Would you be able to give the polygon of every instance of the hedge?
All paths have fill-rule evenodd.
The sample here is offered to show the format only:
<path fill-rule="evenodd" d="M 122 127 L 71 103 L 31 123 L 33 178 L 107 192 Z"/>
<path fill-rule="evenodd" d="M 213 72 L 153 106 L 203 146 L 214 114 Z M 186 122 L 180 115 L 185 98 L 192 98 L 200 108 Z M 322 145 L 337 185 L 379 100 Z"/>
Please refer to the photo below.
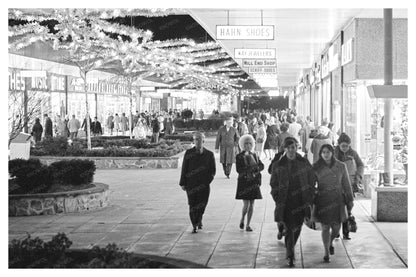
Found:
<path fill-rule="evenodd" d="M 174 134 L 170 135 L 165 135 L 165 139 L 170 140 L 178 140 L 187 142 L 192 141 L 193 141 L 193 135 L 185 135 Z"/>
<path fill-rule="evenodd" d="M 162 140 L 158 143 L 150 143 L 144 139 L 140 140 L 130 139 L 113 139 L 109 140 L 101 138 L 95 139 L 92 142 L 92 147 L 101 147 L 104 149 L 97 149 L 87 150 L 86 140 L 75 139 L 72 144 L 63 146 L 63 140 L 60 138 L 54 138 L 51 140 L 45 141 L 42 144 L 31 149 L 31 156 L 68 156 L 101 157 L 166 157 L 174 155 L 185 150 L 185 147 L 181 145 L 181 143 L 174 140 Z M 53 148 L 53 152 L 49 150 Z M 61 146 L 60 151 L 58 151 L 60 146 Z"/>
<path fill-rule="evenodd" d="M 79 186 L 85 184 L 92 183 L 96 168 L 93 161 L 72 159 L 73 160 L 61 161 L 55 162 L 48 166 L 41 163 L 39 159 L 32 158 L 28 160 L 19 159 L 9 160 L 9 174 L 11 179 L 9 179 L 9 187 L 13 187 L 16 183 L 16 188 L 10 190 L 12 194 L 24 194 L 43 193 L 48 192 L 52 185 L 56 184 L 61 185 L 68 185 Z"/>
<path fill-rule="evenodd" d="M 9 174 L 11 179 L 9 181 L 9 187 L 14 187 L 14 185 L 18 185 L 14 189 L 14 193 L 41 193 L 47 191 L 51 187 L 52 183 L 52 179 L 51 172 L 49 167 L 41 163 L 39 159 L 32 159 L 32 158 L 28 160 L 20 159 L 9 160 Z"/>
<path fill-rule="evenodd" d="M 212 119 L 192 120 L 186 121 L 179 119 L 175 119 L 173 123 L 176 128 L 183 129 L 194 129 L 202 131 L 215 131 L 219 129 L 220 127 L 224 125 L 224 119 L 218 118 L 214 118 L 216 119 Z"/>
<path fill-rule="evenodd" d="M 85 249 L 69 250 L 72 243 L 64 233 L 58 233 L 49 242 L 45 242 L 37 237 L 33 239 L 29 234 L 23 240 L 13 239 L 9 245 L 9 268 L 203 268 L 204 266 L 189 262 L 176 260 L 171 258 L 153 256 L 149 255 L 141 255 L 128 252 L 119 248 L 114 243 L 110 243 L 105 247 L 94 246 L 92 249 Z"/>

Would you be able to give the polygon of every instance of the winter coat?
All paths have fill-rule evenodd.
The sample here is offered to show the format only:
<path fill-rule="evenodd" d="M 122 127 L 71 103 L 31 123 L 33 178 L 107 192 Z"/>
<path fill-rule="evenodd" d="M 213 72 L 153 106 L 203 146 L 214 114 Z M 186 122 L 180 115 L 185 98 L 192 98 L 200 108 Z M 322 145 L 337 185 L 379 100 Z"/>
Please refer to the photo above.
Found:
<path fill-rule="evenodd" d="M 69 120 L 68 125 L 69 132 L 73 133 L 74 132 L 78 132 L 78 131 L 80 127 L 80 123 L 78 119 L 72 118 L 73 119 Z"/>
<path fill-rule="evenodd" d="M 102 134 L 102 130 L 101 123 L 99 121 L 95 121 L 91 123 L 91 129 L 93 134 Z"/>
<path fill-rule="evenodd" d="M 220 149 L 220 162 L 222 163 L 231 164 L 236 162 L 235 158 L 236 152 L 235 154 L 236 149 L 238 146 L 239 137 L 238 133 L 236 129 L 232 127 L 231 126 L 228 132 L 227 131 L 226 126 L 221 126 L 219 130 L 216 138 L 215 149 Z"/>
<path fill-rule="evenodd" d="M 331 139 L 327 136 L 321 135 L 323 134 L 318 134 L 313 140 L 311 144 L 310 149 L 313 154 L 313 163 L 316 163 L 319 159 L 319 153 L 322 146 L 326 144 L 331 144 L 332 146 L 332 142 Z"/>
<path fill-rule="evenodd" d="M 338 145 L 335 149 L 335 158 L 342 162 L 346 164 L 349 177 L 350 177 L 350 182 L 353 187 L 354 190 L 356 185 L 357 187 L 357 183 L 361 183 L 363 177 L 364 169 L 364 165 L 357 152 L 350 147 L 348 151 L 344 153 L 340 148 Z"/>
<path fill-rule="evenodd" d="M 273 149 L 277 150 L 279 146 L 279 139 L 278 134 L 279 136 L 279 130 L 277 126 L 278 125 L 273 124 L 273 125 L 268 126 L 266 130 L 267 137 L 266 140 L 264 147 L 264 149 Z"/>
<path fill-rule="evenodd" d="M 123 131 L 127 131 L 128 129 L 129 121 L 127 117 L 125 116 L 121 116 L 120 119 L 120 130 Z"/>
<path fill-rule="evenodd" d="M 37 142 L 41 141 L 42 131 L 43 133 L 43 128 L 41 124 L 39 123 L 41 122 L 37 122 L 33 125 L 32 130 L 32 134 L 34 138 L 35 142 Z"/>
<path fill-rule="evenodd" d="M 283 132 L 285 133 L 281 133 L 278 135 L 279 139 L 279 144 L 280 142 L 278 150 L 280 152 L 284 151 L 283 143 L 286 138 L 288 137 L 292 137 L 292 135 L 287 132 Z"/>
<path fill-rule="evenodd" d="M 261 184 L 261 174 L 260 172 L 264 169 L 264 165 L 255 153 L 250 153 L 249 155 L 245 155 L 246 151 L 243 151 L 236 156 L 236 170 L 238 174 L 237 184 L 236 199 L 252 200 L 255 199 L 262 199 L 260 188 Z"/>
<path fill-rule="evenodd" d="M 198 204 L 202 202 L 208 198 L 209 192 L 209 186 L 213 179 L 216 173 L 214 153 L 204 148 L 202 154 L 198 152 L 196 148 L 194 147 L 187 150 L 184 155 L 179 185 L 184 186 L 187 193 L 188 199 L 188 204 L 193 206 Z"/>
<path fill-rule="evenodd" d="M 53 135 L 53 131 L 52 120 L 48 117 L 46 117 L 45 121 L 44 136 L 47 137 L 52 137 Z"/>
<path fill-rule="evenodd" d="M 353 203 L 353 194 L 345 163 L 336 160 L 332 168 L 325 164 L 319 165 L 318 163 L 314 163 L 313 170 L 318 184 L 317 189 L 317 194 L 313 203 L 316 205 L 316 216 L 318 221 L 324 224 L 339 223 L 344 222 L 347 218 L 347 209 L 346 205 L 348 205 L 351 210 Z"/>
<path fill-rule="evenodd" d="M 284 216 L 288 203 L 292 201 L 294 195 L 288 194 L 289 187 L 289 160 L 285 154 L 278 161 L 273 163 L 271 179 L 270 178 L 271 194 L 276 204 L 274 216 L 276 222 L 284 222 Z M 308 210 L 313 201 L 314 192 L 315 178 L 310 164 L 307 159 L 298 154 L 296 154 L 295 162 L 296 160 L 298 171 L 294 174 L 290 173 L 293 176 L 298 176 L 301 189 L 301 201 L 296 210 L 302 212 Z"/>

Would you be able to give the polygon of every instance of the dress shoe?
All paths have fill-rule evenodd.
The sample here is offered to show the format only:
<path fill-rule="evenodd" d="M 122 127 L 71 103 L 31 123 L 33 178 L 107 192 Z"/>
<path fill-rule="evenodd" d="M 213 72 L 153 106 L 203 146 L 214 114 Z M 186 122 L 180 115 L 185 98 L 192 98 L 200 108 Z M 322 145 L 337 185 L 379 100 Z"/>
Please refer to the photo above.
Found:
<path fill-rule="evenodd" d="M 226 178 L 229 179 L 230 179 L 229 175 L 226 175 Z"/>
<path fill-rule="evenodd" d="M 197 229 L 195 228 L 193 228 L 192 233 L 197 233 Z"/>
<path fill-rule="evenodd" d="M 244 229 L 244 223 L 242 222 L 240 222 L 239 228 L 242 229 Z"/>
<path fill-rule="evenodd" d="M 249 226 L 247 226 L 246 229 L 246 231 L 250 232 L 254 230 Z"/>
<path fill-rule="evenodd" d="M 294 259 L 295 258 L 287 258 L 287 265 L 290 267 L 294 267 L 295 266 Z"/>
<path fill-rule="evenodd" d="M 330 255 L 334 255 L 334 248 L 335 247 L 331 246 L 330 245 L 329 250 Z"/>
<path fill-rule="evenodd" d="M 323 259 L 325 263 L 329 263 L 330 261 L 330 260 L 329 256 L 324 256 Z"/>
<path fill-rule="evenodd" d="M 344 235 L 343 238 L 345 240 L 350 240 L 352 239 L 348 236 L 350 235 Z"/>
<path fill-rule="evenodd" d="M 200 222 L 197 227 L 198 229 L 202 229 L 202 225 L 203 227 L 202 222 Z"/>
<path fill-rule="evenodd" d="M 281 240 L 283 236 L 283 233 L 282 232 L 278 232 L 277 237 L 278 240 Z"/>

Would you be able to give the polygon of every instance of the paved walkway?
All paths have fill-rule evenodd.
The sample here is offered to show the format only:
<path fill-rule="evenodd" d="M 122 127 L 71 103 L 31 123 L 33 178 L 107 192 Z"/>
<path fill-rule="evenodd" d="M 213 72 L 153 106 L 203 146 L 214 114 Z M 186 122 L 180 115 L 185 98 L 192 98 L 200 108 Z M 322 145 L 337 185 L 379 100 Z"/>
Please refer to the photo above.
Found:
<path fill-rule="evenodd" d="M 176 169 L 162 170 L 96 170 L 95 181 L 110 185 L 110 206 L 102 210 L 87 213 L 29 217 L 9 217 L 9 239 L 26 237 L 26 233 L 48 240 L 58 232 L 65 232 L 73 243 L 72 248 L 90 248 L 95 245 L 104 246 L 113 241 L 120 247 L 133 252 L 153 254 L 189 260 L 215 268 L 286 268 L 284 243 L 276 239 L 276 225 L 273 221 L 274 203 L 270 195 L 269 181 L 270 177 L 266 171 L 263 175 L 262 200 L 256 200 L 252 223 L 253 232 L 245 232 L 238 228 L 243 201 L 234 200 L 237 180 L 237 175 L 234 167 L 230 179 L 226 179 L 216 153 L 217 163 L 217 174 L 211 186 L 211 195 L 203 221 L 203 230 L 195 234 L 191 234 L 186 195 L 178 185 L 180 170 Z M 407 268 L 407 223 L 394 223 L 374 222 L 370 216 L 370 200 L 362 198 L 356 201 L 353 211 L 358 224 L 358 232 L 351 234 L 352 240 L 348 241 L 337 239 L 334 245 L 336 251 L 329 264 L 322 263 L 323 249 L 320 232 L 311 230 L 304 226 L 301 236 L 296 248 L 296 268 Z M 213 150 L 213 139 L 208 139 L 207 147 Z M 265 161 L 266 169 L 270 161 Z"/>

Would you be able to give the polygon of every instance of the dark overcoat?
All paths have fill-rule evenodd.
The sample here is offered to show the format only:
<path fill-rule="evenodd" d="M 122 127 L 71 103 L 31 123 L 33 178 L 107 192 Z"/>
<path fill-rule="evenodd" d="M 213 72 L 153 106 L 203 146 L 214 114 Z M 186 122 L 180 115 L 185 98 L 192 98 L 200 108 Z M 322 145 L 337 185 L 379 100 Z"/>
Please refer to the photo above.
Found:
<path fill-rule="evenodd" d="M 223 163 L 230 164 L 235 163 L 236 148 L 237 149 L 238 149 L 238 145 L 239 137 L 238 132 L 234 127 L 230 127 L 230 128 L 227 133 L 227 131 L 226 126 L 222 126 L 219 130 L 216 138 L 215 149 L 220 149 L 220 162 Z"/>
<path fill-rule="evenodd" d="M 260 188 L 261 182 L 261 176 L 260 172 L 264 169 L 264 165 L 255 153 L 250 153 L 253 159 L 251 163 L 247 162 L 247 158 L 244 151 L 236 155 L 236 170 L 238 173 L 236 199 L 252 200 L 255 199 L 262 199 Z M 255 174 L 259 174 L 260 178 L 256 179 L 251 178 Z"/>
<path fill-rule="evenodd" d="M 285 154 L 278 162 L 273 163 L 271 179 L 270 178 L 271 194 L 276 204 L 275 211 L 275 222 L 283 222 L 287 203 L 291 200 L 292 196 L 288 194 L 289 182 L 289 176 L 288 159 Z M 312 167 L 307 159 L 296 153 L 296 159 L 298 171 L 295 173 L 299 178 L 301 190 L 301 202 L 299 205 L 298 210 L 304 209 L 305 211 L 310 209 L 312 203 L 315 190 L 315 177 L 312 170 Z"/>
<path fill-rule="evenodd" d="M 210 189 L 210 185 L 216 173 L 215 161 L 213 152 L 210 151 L 204 148 L 202 154 L 197 151 L 195 147 L 187 150 L 184 155 L 179 185 L 184 186 L 188 197 L 188 204 L 192 206 L 198 205 L 200 203 L 206 203 L 208 200 Z"/>

